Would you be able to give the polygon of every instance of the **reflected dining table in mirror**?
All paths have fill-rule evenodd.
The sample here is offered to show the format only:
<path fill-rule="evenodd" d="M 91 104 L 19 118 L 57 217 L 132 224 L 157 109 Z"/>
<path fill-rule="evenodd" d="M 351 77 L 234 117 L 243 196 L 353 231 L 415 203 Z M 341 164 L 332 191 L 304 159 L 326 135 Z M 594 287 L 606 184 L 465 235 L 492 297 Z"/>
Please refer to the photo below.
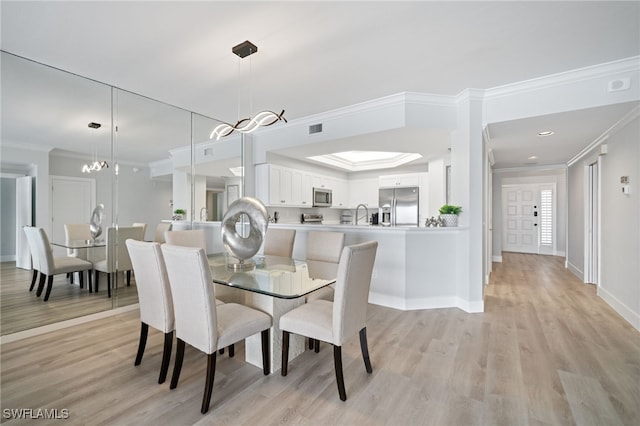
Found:
<path fill-rule="evenodd" d="M 106 241 L 103 239 L 97 239 L 95 240 L 85 240 L 55 241 L 51 242 L 51 245 L 68 249 L 74 249 L 78 250 L 83 249 L 87 249 L 87 260 L 94 263 L 104 257 L 104 254 L 102 250 L 98 253 L 91 249 L 97 249 L 106 247 Z M 92 285 L 92 281 L 93 269 L 89 275 L 89 292 L 93 292 Z"/>
<path fill-rule="evenodd" d="M 213 281 L 216 285 L 216 297 L 226 302 L 241 303 L 267 313 L 273 317 L 273 326 L 271 334 L 271 372 L 279 371 L 281 364 L 282 333 L 279 327 L 280 316 L 304 303 L 306 295 L 334 283 L 336 279 L 314 279 L 313 269 L 323 266 L 302 260 L 268 255 L 257 255 L 250 259 L 251 266 L 242 269 L 236 268 L 238 260 L 226 253 L 208 254 L 208 259 Z M 261 342 L 259 334 L 245 340 L 245 360 L 252 364 L 262 368 Z M 304 352 L 305 348 L 304 337 L 291 335 L 289 356 L 290 360 Z"/>

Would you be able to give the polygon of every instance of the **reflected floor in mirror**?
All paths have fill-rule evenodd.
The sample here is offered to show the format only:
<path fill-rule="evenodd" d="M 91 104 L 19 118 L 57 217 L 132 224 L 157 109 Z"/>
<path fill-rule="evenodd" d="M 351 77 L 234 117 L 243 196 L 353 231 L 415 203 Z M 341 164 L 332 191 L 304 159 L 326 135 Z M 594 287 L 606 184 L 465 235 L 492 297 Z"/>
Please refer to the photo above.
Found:
<path fill-rule="evenodd" d="M 29 291 L 32 275 L 31 271 L 14 267 L 16 262 L 1 262 L 0 267 L 1 280 L 0 291 L 0 335 L 5 335 L 22 331 L 112 309 L 114 305 L 114 300 L 107 297 L 106 276 L 101 273 L 100 280 L 100 290 L 98 294 L 88 292 L 88 284 L 85 277 L 84 289 L 80 289 L 77 278 L 72 285 L 64 274 L 56 275 L 53 281 L 53 287 L 48 302 L 43 302 L 44 292 L 40 297 L 36 297 L 37 282 L 33 291 Z M 135 285 L 135 277 L 132 276 L 130 287 L 122 286 L 118 287 L 117 306 L 126 306 L 137 302 L 137 293 Z"/>

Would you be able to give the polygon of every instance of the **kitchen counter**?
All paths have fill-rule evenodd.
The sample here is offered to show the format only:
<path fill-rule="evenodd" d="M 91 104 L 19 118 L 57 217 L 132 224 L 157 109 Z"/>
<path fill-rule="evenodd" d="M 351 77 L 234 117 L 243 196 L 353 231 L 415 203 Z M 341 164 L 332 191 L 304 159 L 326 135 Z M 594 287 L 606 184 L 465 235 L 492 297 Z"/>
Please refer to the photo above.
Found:
<path fill-rule="evenodd" d="M 470 231 L 467 227 L 443 227 L 439 228 L 419 227 L 391 227 L 364 225 L 280 223 L 269 223 L 269 227 L 296 230 L 293 254 L 293 258 L 306 259 L 307 233 L 312 230 L 345 232 L 345 245 L 351 245 L 375 239 L 379 243 L 374 268 L 369 296 L 369 303 L 405 310 L 443 308 L 457 307 L 467 312 L 482 312 L 484 308 L 483 300 L 470 300 L 468 294 L 465 290 L 464 274 L 459 272 L 468 266 L 468 252 L 463 249 L 463 241 Z M 224 251 L 220 234 L 221 222 L 193 222 L 194 229 L 205 229 L 207 236 L 207 253 Z M 187 221 L 173 221 L 175 229 L 187 229 L 191 223 Z"/>

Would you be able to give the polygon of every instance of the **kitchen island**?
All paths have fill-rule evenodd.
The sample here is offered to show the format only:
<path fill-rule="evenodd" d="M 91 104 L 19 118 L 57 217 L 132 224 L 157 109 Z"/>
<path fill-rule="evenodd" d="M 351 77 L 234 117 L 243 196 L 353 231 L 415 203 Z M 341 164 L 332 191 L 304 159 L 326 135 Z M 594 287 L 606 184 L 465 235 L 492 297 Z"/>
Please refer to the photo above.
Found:
<path fill-rule="evenodd" d="M 437 228 L 417 227 L 390 227 L 362 225 L 270 223 L 268 227 L 297 230 L 293 252 L 293 258 L 306 259 L 307 233 L 312 230 L 345 232 L 345 244 L 349 245 L 375 239 L 379 243 L 369 295 L 369 303 L 405 310 L 444 308 L 457 307 L 467 312 L 482 312 L 484 308 L 482 300 L 469 300 L 464 290 L 469 285 L 464 283 L 464 275 L 459 272 L 466 268 L 465 250 L 460 249 L 463 238 L 469 231 L 466 227 Z M 224 250 L 220 235 L 221 222 L 194 222 L 194 229 L 205 229 L 207 233 L 208 253 Z M 183 229 L 190 222 L 174 223 L 174 229 Z"/>

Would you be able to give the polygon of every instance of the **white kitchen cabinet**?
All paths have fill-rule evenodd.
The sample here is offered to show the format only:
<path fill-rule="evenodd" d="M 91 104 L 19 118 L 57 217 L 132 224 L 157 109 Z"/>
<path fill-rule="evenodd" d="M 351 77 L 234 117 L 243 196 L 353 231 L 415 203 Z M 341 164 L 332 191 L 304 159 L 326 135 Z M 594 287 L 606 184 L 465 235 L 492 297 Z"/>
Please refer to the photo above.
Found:
<path fill-rule="evenodd" d="M 256 196 L 263 201 L 266 205 L 273 206 L 307 207 L 311 207 L 312 201 L 311 174 L 305 172 L 276 165 L 270 164 L 261 164 L 256 166 Z"/>
<path fill-rule="evenodd" d="M 410 174 L 387 175 L 383 175 L 379 177 L 379 187 L 401 187 L 420 186 L 420 173 L 408 173 Z"/>
<path fill-rule="evenodd" d="M 347 181 L 343 179 L 335 178 L 328 178 L 328 188 L 332 190 L 332 208 L 347 208 L 349 205 L 349 198 Z"/>
<path fill-rule="evenodd" d="M 312 207 L 312 186 L 311 181 L 312 179 L 311 174 L 303 171 L 296 170 L 292 170 L 292 204 L 302 207 Z"/>
<path fill-rule="evenodd" d="M 379 178 L 366 178 L 364 179 L 357 179 L 348 181 L 349 205 L 350 208 L 355 208 L 359 204 L 363 204 L 370 209 L 374 209 L 378 207 L 378 200 Z"/>

